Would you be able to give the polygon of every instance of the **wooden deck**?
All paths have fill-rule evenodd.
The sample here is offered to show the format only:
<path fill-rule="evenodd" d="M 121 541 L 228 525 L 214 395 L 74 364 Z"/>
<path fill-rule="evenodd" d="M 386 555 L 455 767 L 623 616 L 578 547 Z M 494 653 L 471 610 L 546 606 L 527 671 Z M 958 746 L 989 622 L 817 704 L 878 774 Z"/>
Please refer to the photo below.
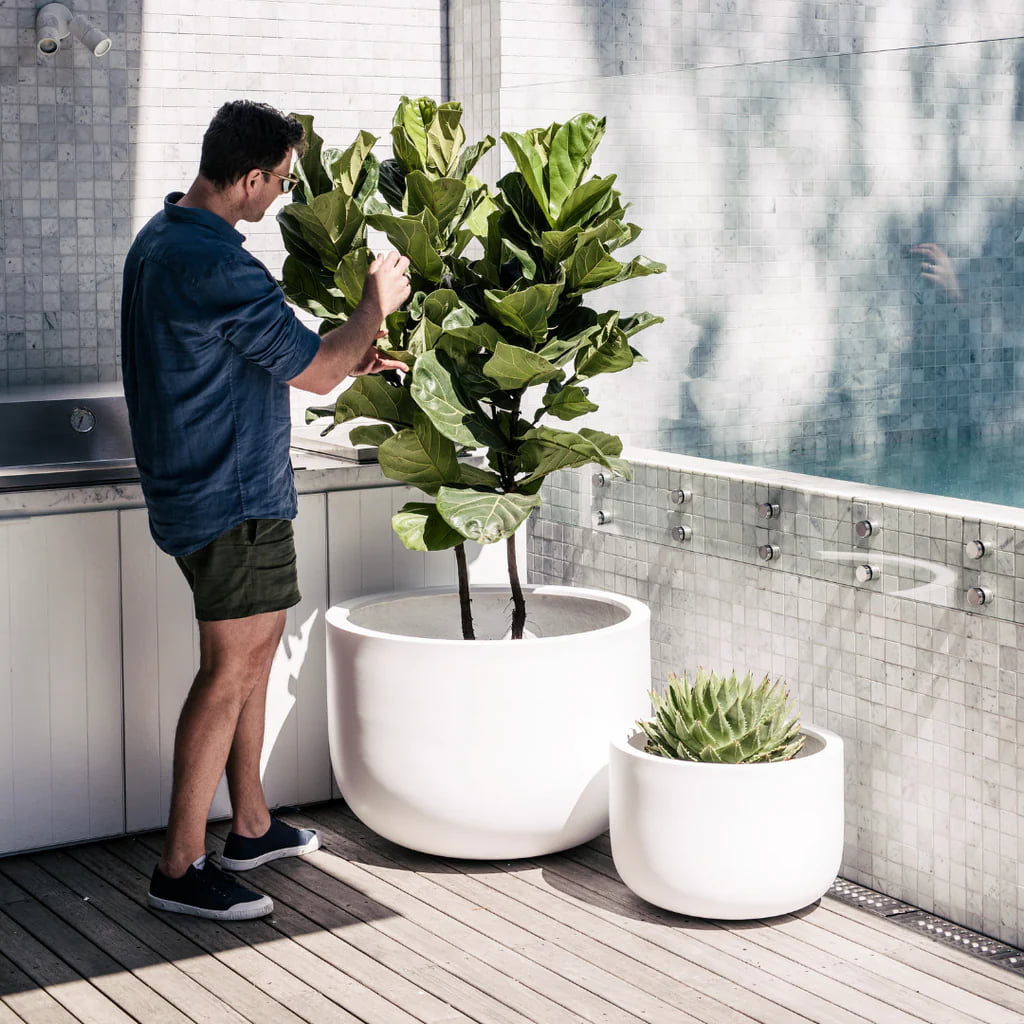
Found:
<path fill-rule="evenodd" d="M 275 899 L 275 914 L 261 921 L 220 924 L 150 911 L 144 904 L 145 887 L 161 841 L 161 833 L 0 860 L 0 1024 L 183 1022 L 286 1024 L 340 1022 L 374 1024 L 556 1024 L 572 1022 L 706 1024 L 1021 1024 L 1024 1020 L 1024 977 L 827 897 L 810 910 L 764 923 L 733 924 L 698 921 L 658 911 L 635 898 L 616 878 L 606 836 L 582 848 L 530 862 L 482 863 L 451 862 L 411 853 L 375 837 L 336 802 L 285 817 L 324 830 L 324 849 L 306 858 L 280 861 L 245 876 Z M 215 826 L 210 843 L 219 844 L 226 827 Z"/>

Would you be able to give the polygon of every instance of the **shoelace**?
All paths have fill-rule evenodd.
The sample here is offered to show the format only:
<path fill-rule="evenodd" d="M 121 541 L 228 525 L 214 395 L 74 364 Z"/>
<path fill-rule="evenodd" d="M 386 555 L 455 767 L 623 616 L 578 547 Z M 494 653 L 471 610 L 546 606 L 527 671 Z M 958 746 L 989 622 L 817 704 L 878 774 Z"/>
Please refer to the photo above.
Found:
<path fill-rule="evenodd" d="M 208 877 L 208 883 L 212 891 L 221 896 L 227 896 L 241 888 L 235 877 L 222 869 L 211 860 L 209 854 L 202 873 Z"/>

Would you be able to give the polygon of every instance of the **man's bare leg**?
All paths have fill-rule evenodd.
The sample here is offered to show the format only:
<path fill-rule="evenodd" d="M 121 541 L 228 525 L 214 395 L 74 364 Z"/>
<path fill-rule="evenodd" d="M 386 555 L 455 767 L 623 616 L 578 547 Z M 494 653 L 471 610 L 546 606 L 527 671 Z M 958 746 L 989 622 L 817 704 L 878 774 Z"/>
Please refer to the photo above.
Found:
<path fill-rule="evenodd" d="M 226 774 L 232 809 L 232 831 L 242 836 L 253 837 L 262 836 L 270 826 L 270 817 L 260 775 L 260 766 L 265 733 L 266 705 L 270 665 L 261 682 L 254 687 L 241 712 L 226 765 Z"/>
<path fill-rule="evenodd" d="M 246 718 L 242 757 L 249 763 L 253 740 L 253 718 L 263 710 L 270 667 L 285 623 L 286 612 L 278 611 L 237 619 L 199 622 L 200 644 L 200 668 L 180 715 L 175 738 L 174 767 L 170 816 L 163 854 L 157 867 L 166 877 L 180 877 L 205 851 L 205 830 L 215 790 L 228 760 L 244 710 L 252 703 L 252 710 Z M 259 749 L 255 768 L 258 779 Z M 258 728 L 262 745 L 262 720 Z"/>

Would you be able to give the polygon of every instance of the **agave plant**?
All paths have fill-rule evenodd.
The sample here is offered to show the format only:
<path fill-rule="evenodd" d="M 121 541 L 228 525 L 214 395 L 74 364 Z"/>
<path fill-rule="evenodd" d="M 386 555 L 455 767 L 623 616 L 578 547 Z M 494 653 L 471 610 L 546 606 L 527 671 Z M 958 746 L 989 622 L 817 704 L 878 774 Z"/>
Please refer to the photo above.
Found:
<path fill-rule="evenodd" d="M 625 370 L 641 357 L 629 339 L 662 318 L 645 313 L 596 312 L 585 304 L 590 291 L 666 268 L 639 255 L 621 263 L 611 253 L 636 239 L 641 229 L 627 222 L 614 177 L 587 174 L 606 122 L 585 112 L 564 123 L 502 137 L 517 167 L 491 190 L 470 172 L 495 142 L 492 136 L 466 147 L 461 103 L 403 98 L 392 121 L 392 157 L 379 163 L 371 150 L 377 138 L 363 131 L 346 150 L 324 147 L 309 115 L 297 115 L 306 129 L 307 147 L 296 170 L 302 182 L 278 217 L 288 254 L 281 283 L 290 300 L 323 320 L 322 331 L 345 321 L 360 299 L 363 278 L 373 255 L 367 244 L 367 227 L 383 232 L 397 251 L 409 258 L 412 293 L 406 307 L 387 318 L 388 340 L 379 347 L 410 365 L 410 372 L 358 377 L 332 407 L 310 408 L 306 421 L 329 415 L 328 429 L 356 417 L 371 417 L 380 423 L 351 431 L 354 442 L 377 444 L 380 467 L 387 476 L 420 487 L 428 500 L 408 503 L 394 516 L 393 527 L 406 547 L 417 550 L 456 549 L 464 637 L 473 638 L 464 540 L 506 543 L 513 605 L 512 637 L 522 637 L 526 611 L 515 558 L 514 532 L 541 503 L 539 491 L 545 477 L 556 470 L 596 463 L 617 476 L 630 476 L 618 437 L 590 428 L 571 430 L 541 424 L 547 416 L 563 423 L 595 411 L 586 382 L 597 375 Z M 482 450 L 485 465 L 458 457 Z"/>
<path fill-rule="evenodd" d="M 672 673 L 665 695 L 651 694 L 654 720 L 637 722 L 647 737 L 646 751 L 657 756 L 690 761 L 722 763 L 751 763 L 789 760 L 803 747 L 804 737 L 788 691 L 781 682 L 772 683 L 767 675 L 757 684 L 750 672 L 740 681 L 734 671 L 728 678 L 700 669 L 692 686 L 684 673 L 682 679 Z"/>

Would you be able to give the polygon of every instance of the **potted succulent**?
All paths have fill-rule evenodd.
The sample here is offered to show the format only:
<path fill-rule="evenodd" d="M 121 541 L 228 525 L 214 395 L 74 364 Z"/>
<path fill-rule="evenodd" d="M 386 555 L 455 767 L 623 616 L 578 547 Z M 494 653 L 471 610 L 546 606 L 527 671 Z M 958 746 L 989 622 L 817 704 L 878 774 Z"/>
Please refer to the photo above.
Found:
<path fill-rule="evenodd" d="M 762 918 L 792 912 L 817 900 L 832 884 L 841 864 L 844 824 L 843 743 L 835 733 L 800 723 L 785 686 L 766 677 L 758 683 L 749 672 L 742 680 L 700 670 L 692 684 L 673 675 L 664 694 L 652 693 L 653 718 L 638 722 L 640 729 L 627 739 L 613 739 L 610 755 L 610 834 L 614 863 L 624 883 L 642 898 L 659 907 L 693 916 L 720 919 Z"/>
<path fill-rule="evenodd" d="M 411 370 L 357 378 L 332 406 L 310 409 L 309 418 L 330 417 L 326 430 L 360 416 L 378 423 L 351 431 L 353 441 L 376 444 L 382 472 L 425 492 L 394 515 L 393 527 L 407 548 L 455 551 L 458 591 L 366 596 L 329 610 L 329 725 L 334 769 L 342 792 L 358 816 L 388 838 L 426 852 L 469 857 L 532 856 L 584 842 L 606 828 L 607 736 L 644 711 L 649 683 L 649 613 L 643 605 L 615 594 L 522 584 L 513 534 L 541 502 L 540 488 L 550 472 L 595 463 L 614 475 L 629 476 L 618 437 L 590 428 L 570 429 L 564 424 L 596 410 L 586 383 L 598 374 L 624 371 L 640 357 L 630 340 L 660 317 L 591 309 L 586 299 L 601 287 L 665 269 L 638 255 L 622 263 L 612 253 L 638 236 L 614 187 L 615 177 L 588 174 L 606 122 L 587 113 L 542 129 L 502 135 L 517 167 L 490 189 L 470 172 L 495 139 L 466 146 L 459 104 L 403 99 L 393 119 L 392 157 L 378 163 L 365 131 L 344 151 L 325 147 L 304 114 L 308 146 L 297 168 L 302 183 L 278 216 L 287 250 L 281 283 L 290 300 L 323 319 L 324 330 L 346 319 L 360 299 L 363 274 L 372 257 L 366 229 L 381 231 L 410 261 L 412 294 L 406 308 L 387 317 L 385 348 Z M 506 544 L 509 588 L 469 588 L 465 540 Z"/>

